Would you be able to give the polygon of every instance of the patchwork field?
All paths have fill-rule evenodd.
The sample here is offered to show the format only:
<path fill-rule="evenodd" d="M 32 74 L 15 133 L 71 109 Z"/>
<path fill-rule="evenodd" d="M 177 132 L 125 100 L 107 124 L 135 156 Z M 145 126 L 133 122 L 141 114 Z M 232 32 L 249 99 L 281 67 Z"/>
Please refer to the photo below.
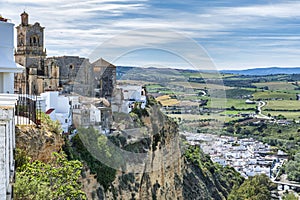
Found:
<path fill-rule="evenodd" d="M 290 82 L 286 82 L 282 81 L 283 82 L 273 82 L 257 83 L 252 84 L 256 86 L 259 88 L 269 87 L 267 88 L 270 90 L 293 90 L 297 87 Z"/>
<path fill-rule="evenodd" d="M 259 91 L 261 92 L 257 92 L 253 93 L 253 99 L 257 100 L 258 99 L 266 100 L 277 99 L 291 100 L 295 100 L 296 99 L 296 95 L 291 93 L 284 92 L 278 91 Z"/>
<path fill-rule="evenodd" d="M 271 101 L 267 101 L 267 103 L 265 107 L 262 109 L 264 110 L 268 109 L 284 111 L 285 110 L 300 110 L 300 101 L 294 100 L 280 100 L 274 101 L 276 100 L 269 100 Z M 300 115 L 300 112 L 299 113 Z"/>
<path fill-rule="evenodd" d="M 211 108 L 232 108 L 238 110 L 254 109 L 256 108 L 256 104 L 246 104 L 245 99 L 234 99 L 228 98 L 224 99 L 218 98 L 213 98 L 212 100 L 211 98 L 208 104 L 208 107 Z"/>
<path fill-rule="evenodd" d="M 171 106 L 181 103 L 176 99 L 171 98 L 169 95 L 164 95 L 162 96 L 161 96 L 155 99 L 163 105 L 161 106 Z"/>
<path fill-rule="evenodd" d="M 292 119 L 299 120 L 300 112 L 300 101 L 296 101 L 296 96 L 300 91 L 297 84 L 300 80 L 300 76 L 277 75 L 259 76 L 246 76 L 230 74 L 204 73 L 190 71 L 165 69 L 144 69 L 134 73 L 130 73 L 129 80 L 121 80 L 124 82 L 134 84 L 141 84 L 146 85 L 147 91 L 159 97 L 157 99 L 163 106 L 186 105 L 188 106 L 200 104 L 203 100 L 208 100 L 206 105 L 201 105 L 205 111 L 203 115 L 195 114 L 172 114 L 171 117 L 179 117 L 188 120 L 200 120 L 225 118 L 226 122 L 238 119 L 242 115 L 255 113 L 257 108 L 257 103 L 253 104 L 246 104 L 247 99 L 255 101 L 262 100 L 267 103 L 262 109 L 262 114 L 274 116 L 282 115 L 288 119 Z M 215 79 L 216 83 L 222 78 L 225 85 L 200 83 L 187 81 L 191 78 L 205 78 L 209 78 L 212 83 Z M 214 113 L 216 109 L 220 109 L 224 112 Z"/>
<path fill-rule="evenodd" d="M 239 117 L 234 117 L 222 116 L 218 114 L 204 115 L 200 115 L 182 114 L 168 114 L 169 117 L 174 118 L 180 118 L 182 120 L 186 120 L 190 121 L 195 120 L 217 120 L 221 123 L 229 122 L 230 121 L 240 119 Z"/>
<path fill-rule="evenodd" d="M 198 72 L 182 72 L 182 75 L 186 77 L 190 77 L 203 78 L 208 78 L 213 79 L 222 78 L 235 76 L 234 74 L 230 74 L 218 73 L 214 73 Z"/>
<path fill-rule="evenodd" d="M 231 89 L 231 87 L 215 84 L 196 83 L 194 82 L 172 82 L 169 84 L 175 85 L 182 86 L 186 88 L 197 89 L 221 89 L 225 90 L 227 89 Z"/>
<path fill-rule="evenodd" d="M 290 120 L 300 120 L 300 112 L 284 111 L 265 111 L 261 112 L 265 115 L 268 115 L 269 114 L 274 117 L 277 116 L 281 115 L 287 119 Z"/>

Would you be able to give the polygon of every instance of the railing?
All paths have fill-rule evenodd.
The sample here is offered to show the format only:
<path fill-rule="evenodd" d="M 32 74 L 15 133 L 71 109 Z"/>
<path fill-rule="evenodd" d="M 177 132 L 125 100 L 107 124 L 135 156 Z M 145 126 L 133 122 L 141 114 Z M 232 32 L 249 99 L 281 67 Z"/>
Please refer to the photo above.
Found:
<path fill-rule="evenodd" d="M 15 107 L 16 123 L 16 124 L 21 125 L 40 125 L 41 113 L 41 109 L 39 104 L 37 100 L 37 96 L 33 95 L 28 95 L 20 94 L 18 97 L 18 99 Z"/>

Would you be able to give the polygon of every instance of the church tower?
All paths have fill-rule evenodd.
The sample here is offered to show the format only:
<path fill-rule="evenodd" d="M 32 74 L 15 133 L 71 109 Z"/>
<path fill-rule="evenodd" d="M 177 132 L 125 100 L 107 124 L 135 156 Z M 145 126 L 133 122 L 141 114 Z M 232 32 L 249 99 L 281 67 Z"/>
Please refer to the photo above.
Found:
<path fill-rule="evenodd" d="M 21 15 L 21 23 L 16 27 L 17 31 L 17 48 L 15 52 L 15 62 L 25 67 L 25 73 L 21 74 L 15 76 L 15 91 L 20 93 L 33 94 L 37 94 L 43 91 L 43 84 L 38 84 L 38 76 L 44 76 L 45 70 L 44 62 L 46 57 L 46 51 L 44 48 L 44 27 L 41 27 L 37 21 L 35 24 L 29 24 L 29 18 L 28 14 L 24 11 Z"/>

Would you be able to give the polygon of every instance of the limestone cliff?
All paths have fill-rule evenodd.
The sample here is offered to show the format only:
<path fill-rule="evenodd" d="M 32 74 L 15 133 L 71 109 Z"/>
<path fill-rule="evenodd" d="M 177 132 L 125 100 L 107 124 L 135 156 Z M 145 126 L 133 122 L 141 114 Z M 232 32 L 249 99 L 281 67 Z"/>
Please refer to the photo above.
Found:
<path fill-rule="evenodd" d="M 105 192 L 106 199 L 173 199 L 183 199 L 182 184 L 183 175 L 182 174 L 182 165 L 181 152 L 179 144 L 178 129 L 177 124 L 161 113 L 157 105 L 150 106 L 145 113 L 139 113 L 138 109 L 132 117 L 133 121 L 146 127 L 146 134 L 144 134 L 147 142 L 143 142 L 137 134 L 131 134 L 130 129 L 122 132 L 130 138 L 123 147 L 130 150 L 135 149 L 135 152 L 147 154 L 147 157 L 140 168 L 134 165 L 130 167 L 130 163 L 127 163 L 125 171 L 129 171 L 129 173 L 119 172 L 109 191 Z"/>
<path fill-rule="evenodd" d="M 84 187 L 89 189 L 87 192 L 92 199 L 177 199 L 226 199 L 234 184 L 241 184 L 242 179 L 232 168 L 224 168 L 215 164 L 197 147 L 187 147 L 181 144 L 182 140 L 179 136 L 177 124 L 161 112 L 159 106 L 155 104 L 150 106 L 145 110 L 138 109 L 134 110 L 130 117 L 126 116 L 118 115 L 114 117 L 116 132 L 108 138 L 121 148 L 136 153 L 141 153 L 147 155 L 143 162 L 139 162 L 134 159 L 130 162 L 126 162 L 120 169 L 116 171 L 110 182 L 104 187 L 98 187 L 94 182 L 92 188 L 86 181 Z M 97 180 L 102 181 L 106 170 L 103 170 L 103 173 L 99 172 Z M 82 149 L 82 147 L 77 146 L 74 150 Z M 118 126 L 123 128 L 118 130 Z M 123 157 L 124 161 L 127 158 Z"/>
<path fill-rule="evenodd" d="M 166 199 L 225 199 L 235 184 L 239 185 L 243 180 L 232 168 L 224 167 L 215 164 L 201 151 L 199 147 L 190 147 L 179 137 L 178 126 L 174 121 L 166 116 L 160 111 L 160 107 L 155 103 L 150 103 L 146 109 L 134 109 L 130 115 L 126 115 L 118 113 L 114 113 L 114 133 L 106 137 L 98 133 L 95 129 L 91 128 L 78 130 L 78 134 L 73 138 L 71 143 L 67 143 L 65 150 L 70 159 L 77 159 L 81 160 L 85 163 L 86 168 L 83 172 L 83 177 L 82 181 L 84 189 L 90 199 Z M 112 142 L 117 149 L 111 148 L 107 143 Z M 111 162 L 111 160 L 117 160 L 117 162 Z M 133 154 L 127 155 L 128 152 Z"/>
<path fill-rule="evenodd" d="M 59 126 L 56 122 L 52 122 L 48 120 L 39 127 L 31 125 L 22 125 L 16 126 L 16 147 L 23 150 L 26 154 L 28 156 L 33 160 L 39 160 L 45 162 L 49 162 L 52 158 L 52 152 L 57 152 L 61 150 L 64 143 L 64 141 L 60 133 Z"/>
<path fill-rule="evenodd" d="M 179 136 L 177 124 L 171 119 L 164 115 L 157 104 L 152 104 L 144 110 L 140 109 L 134 109 L 130 116 L 121 114 L 114 115 L 114 127 L 116 131 L 107 139 L 120 148 L 138 155 L 145 155 L 144 159 L 138 159 L 134 156 L 129 158 L 125 156 L 119 155 L 117 151 L 112 151 L 103 146 L 101 153 L 110 153 L 111 158 L 119 156 L 123 162 L 115 169 L 108 167 L 100 160 L 90 154 L 78 135 L 74 137 L 72 143 L 67 142 L 63 149 L 67 154 L 69 159 L 77 159 L 82 161 L 85 165 L 82 174 L 81 183 L 88 199 L 191 199 L 225 199 L 235 184 L 241 184 L 242 178 L 231 168 L 224 168 L 215 164 L 197 147 L 186 147 Z M 40 160 L 46 162 L 51 161 L 52 156 L 52 152 L 56 152 L 61 150 L 64 143 L 63 139 L 60 134 L 59 126 L 55 123 L 51 122 L 46 122 L 41 127 L 27 126 L 20 126 L 16 127 L 16 139 L 17 147 L 23 150 L 34 160 Z M 93 144 L 99 145 L 103 143 L 105 137 L 97 133 L 94 129 L 90 129 L 86 137 Z M 94 135 L 97 138 L 90 138 Z"/>

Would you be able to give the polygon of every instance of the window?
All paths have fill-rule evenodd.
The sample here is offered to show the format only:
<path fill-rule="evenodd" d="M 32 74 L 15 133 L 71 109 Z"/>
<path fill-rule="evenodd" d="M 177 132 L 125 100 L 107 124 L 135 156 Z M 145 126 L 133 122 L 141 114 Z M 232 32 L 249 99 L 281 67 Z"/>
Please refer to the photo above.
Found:
<path fill-rule="evenodd" d="M 33 36 L 31 37 L 30 38 L 30 46 L 38 46 L 39 44 L 39 38 L 37 36 Z"/>
<path fill-rule="evenodd" d="M 68 119 L 65 119 L 65 123 L 68 123 Z"/>

